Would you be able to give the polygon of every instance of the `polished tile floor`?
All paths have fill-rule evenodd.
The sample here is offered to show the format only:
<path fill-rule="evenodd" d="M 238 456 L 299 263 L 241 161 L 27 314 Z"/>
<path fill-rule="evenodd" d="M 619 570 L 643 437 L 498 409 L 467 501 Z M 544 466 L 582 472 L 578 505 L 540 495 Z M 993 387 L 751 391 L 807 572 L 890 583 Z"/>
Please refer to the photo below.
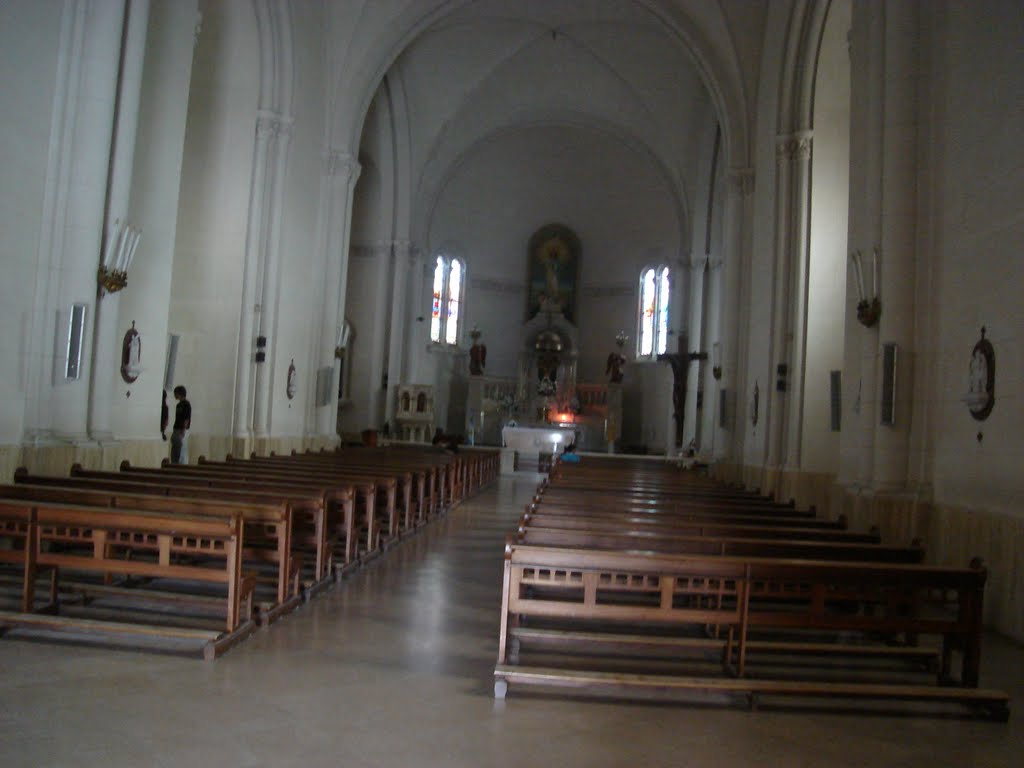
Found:
<path fill-rule="evenodd" d="M 575 700 L 512 692 L 504 703 L 492 699 L 492 671 L 496 656 L 503 539 L 535 485 L 530 479 L 504 479 L 342 584 L 212 663 L 151 654 L 0 640 L 0 767 L 71 766 L 285 766 L 358 768 L 364 766 L 644 766 L 928 766 L 1024 766 L 1024 736 L 1019 713 L 1024 701 L 1024 650 L 994 636 L 986 638 L 982 684 L 1010 691 L 1016 709 L 1008 725 L 955 718 L 839 714 L 815 709 L 765 708 L 755 713 L 713 701 L 684 705 Z"/>

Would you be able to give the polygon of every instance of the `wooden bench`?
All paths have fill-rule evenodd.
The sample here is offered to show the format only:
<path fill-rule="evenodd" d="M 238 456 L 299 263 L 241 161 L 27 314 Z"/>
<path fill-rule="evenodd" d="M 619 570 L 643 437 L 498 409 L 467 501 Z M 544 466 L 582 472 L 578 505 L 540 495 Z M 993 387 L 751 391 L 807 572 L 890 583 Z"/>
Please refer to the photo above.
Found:
<path fill-rule="evenodd" d="M 245 489 L 281 492 L 289 489 L 295 492 L 315 492 L 329 494 L 354 489 L 358 511 L 355 522 L 357 537 L 364 544 L 360 556 L 369 557 L 379 553 L 382 545 L 380 521 L 377 516 L 377 483 L 372 481 L 324 481 L 313 479 L 271 477 L 255 472 L 239 472 L 202 467 L 197 465 L 168 465 L 157 469 L 134 467 L 123 461 L 120 469 L 123 475 L 142 478 L 149 481 L 199 484 L 211 488 Z M 82 471 L 81 476 L 97 476 L 95 472 Z"/>
<path fill-rule="evenodd" d="M 32 477 L 24 473 L 19 476 L 20 484 L 0 487 L 0 499 L 61 503 L 104 508 L 124 508 L 173 514 L 221 517 L 226 514 L 240 514 L 247 525 L 247 533 L 242 555 L 244 565 L 255 573 L 259 564 L 271 562 L 276 570 L 270 581 L 275 587 L 276 599 L 261 612 L 260 621 L 270 621 L 282 613 L 295 607 L 301 598 L 300 588 L 301 554 L 293 551 L 292 542 L 293 523 L 292 510 L 286 503 L 244 503 L 203 498 L 180 498 L 140 493 L 138 488 L 129 493 L 118 489 L 45 484 L 33 485 L 26 482 Z"/>
<path fill-rule="evenodd" d="M 135 468 L 122 461 L 122 472 L 86 470 L 77 465 L 72 467 L 71 480 L 103 484 L 111 488 L 115 483 L 134 484 L 136 488 L 159 488 L 168 495 L 193 498 L 200 497 L 231 499 L 278 500 L 289 503 L 307 519 L 333 545 L 340 547 L 339 558 L 348 566 L 354 565 L 358 555 L 358 526 L 355 513 L 356 489 L 350 485 L 327 485 L 323 483 L 285 482 L 250 480 L 242 478 L 213 478 L 196 475 L 178 475 L 157 469 Z M 320 577 L 329 572 L 330 559 L 325 551 L 318 559 Z M 364 538 L 374 543 L 375 523 L 368 529 L 363 527 Z M 373 497 L 373 488 L 363 489 Z M 302 541 L 303 537 L 293 535 L 293 540 Z M 121 490 L 130 490 L 130 486 L 124 485 Z M 366 507 L 370 503 L 364 499 Z"/>
<path fill-rule="evenodd" d="M 399 506 L 399 491 L 401 486 L 403 503 L 407 494 L 411 495 L 411 476 L 405 477 L 398 474 L 388 476 L 380 472 L 374 473 L 346 470 L 324 470 L 291 462 L 273 464 L 235 459 L 224 462 L 216 462 L 200 457 L 198 465 L 180 467 L 168 463 L 163 466 L 164 470 L 175 473 L 200 474 L 205 476 L 254 479 L 288 483 L 302 483 L 317 482 L 325 485 L 349 483 L 360 484 L 373 484 L 375 488 L 374 516 L 378 519 L 375 525 L 385 544 L 399 536 L 403 509 Z"/>
<path fill-rule="evenodd" d="M 0 617 L 1 627 L 44 629 L 55 632 L 89 633 L 109 637 L 128 634 L 168 641 L 186 639 L 203 641 L 203 657 L 213 658 L 254 630 L 250 609 L 255 580 L 241 573 L 241 554 L 244 538 L 244 522 L 240 514 L 189 516 L 158 512 L 90 507 L 34 501 L 0 500 L 4 520 L 30 510 L 24 542 L 26 554 L 22 561 L 24 589 L 21 612 L 4 612 Z M 113 575 L 150 578 L 188 584 L 221 586 L 227 595 L 219 598 L 201 597 L 177 591 L 120 589 L 97 583 L 94 589 L 107 595 L 159 602 L 179 607 L 199 602 L 220 604 L 223 615 L 223 632 L 198 631 L 193 627 L 181 626 L 180 613 L 173 613 L 167 626 L 105 620 L 85 620 L 32 613 L 35 607 L 30 593 L 39 569 L 53 569 L 50 611 L 58 611 L 59 577 L 65 571 L 92 575 L 108 582 Z"/>
<path fill-rule="evenodd" d="M 674 521 L 685 522 L 716 522 L 762 527 L 790 527 L 839 531 L 847 529 L 847 521 L 844 515 L 835 520 L 824 520 L 816 518 L 757 514 L 738 514 L 730 511 L 719 512 L 712 508 L 696 510 L 678 510 L 671 507 L 663 508 L 650 508 L 638 510 L 628 506 L 617 506 L 610 499 L 599 505 L 588 506 L 557 503 L 542 500 L 533 502 L 525 507 L 528 514 L 540 513 L 578 519 L 617 519 L 625 516 L 641 524 L 668 523 Z"/>
<path fill-rule="evenodd" d="M 332 519 L 332 512 L 339 517 L 352 518 L 352 494 L 329 497 L 330 504 L 323 494 L 307 493 L 284 488 L 276 489 L 214 488 L 204 483 L 191 484 L 175 482 L 166 477 L 161 481 L 113 473 L 87 471 L 74 464 L 70 477 L 58 477 L 30 474 L 22 468 L 15 472 L 15 483 L 43 487 L 77 489 L 111 493 L 153 495 L 180 500 L 185 505 L 203 502 L 235 504 L 240 508 L 273 506 L 281 508 L 279 512 L 253 512 L 253 523 L 260 523 L 259 515 L 269 515 L 275 522 L 280 515 L 292 521 L 292 529 L 283 538 L 290 539 L 297 556 L 311 554 L 313 583 L 321 581 L 330 573 L 332 553 L 336 538 L 336 524 Z M 274 529 L 263 529 L 264 535 L 276 539 L 282 538 Z"/>
<path fill-rule="evenodd" d="M 426 472 L 412 469 L 394 468 L 372 468 L 376 474 L 393 474 L 397 482 L 396 518 L 389 520 L 389 536 L 396 537 L 416 528 L 417 507 L 423 504 L 426 486 Z M 274 456 L 262 457 L 254 454 L 248 459 L 237 459 L 228 454 L 225 463 L 259 468 L 274 472 L 298 473 L 308 476 L 331 478 L 350 476 L 363 476 L 371 474 L 371 468 L 347 465 L 339 467 L 336 463 L 311 461 L 297 456 Z M 200 465 L 212 464 L 201 457 Z"/>
<path fill-rule="evenodd" d="M 652 552 L 676 554 L 754 556 L 762 557 L 896 563 L 921 563 L 924 559 L 924 549 L 918 545 L 903 547 L 853 541 L 823 541 L 811 539 L 761 538 L 753 534 L 745 538 L 717 531 L 685 534 L 638 530 L 627 524 L 614 529 L 601 531 L 543 527 L 528 524 L 520 526 L 515 538 L 517 543 L 570 548 Z"/>
<path fill-rule="evenodd" d="M 584 530 L 594 532 L 619 530 L 625 526 L 633 530 L 666 535 L 680 534 L 699 535 L 714 534 L 786 539 L 870 543 L 880 543 L 880 535 L 877 528 L 865 533 L 852 531 L 840 526 L 827 527 L 800 525 L 799 520 L 791 525 L 772 525 L 761 522 L 736 521 L 711 515 L 697 519 L 672 515 L 588 514 L 584 511 L 557 509 L 552 511 L 543 506 L 536 507 L 530 506 L 523 514 L 520 525 L 547 528 Z"/>
<path fill-rule="evenodd" d="M 568 632 L 599 630 L 633 638 L 633 650 L 660 643 L 659 637 L 635 628 L 654 626 L 671 634 L 715 624 L 727 628 L 720 675 L 708 678 L 664 677 L 666 687 L 733 688 L 750 694 L 766 692 L 833 697 L 839 689 L 833 681 L 806 681 L 796 688 L 791 681 L 744 680 L 734 685 L 727 672 L 745 676 L 749 636 L 754 632 L 804 629 L 904 637 L 912 643 L 921 635 L 938 635 L 943 643 L 937 683 L 950 684 L 953 650 L 963 652 L 958 687 L 940 688 L 902 685 L 857 689 L 863 696 L 950 700 L 986 707 L 992 716 L 1004 718 L 1009 700 L 1003 693 L 977 691 L 980 657 L 982 596 L 986 573 L 979 563 L 964 569 L 854 562 L 846 563 L 749 557 L 676 556 L 520 545 L 510 541 L 506 547 L 498 663 L 495 670 L 495 696 L 504 697 L 509 682 L 571 685 L 594 679 L 589 669 L 516 669 L 521 638 L 515 634 L 526 621 L 542 620 Z M 625 671 L 604 676 L 602 684 L 628 689 L 640 679 Z M 953 604 L 936 607 L 930 598 L 939 593 Z M 852 613 L 845 609 L 851 602 L 863 608 Z"/>

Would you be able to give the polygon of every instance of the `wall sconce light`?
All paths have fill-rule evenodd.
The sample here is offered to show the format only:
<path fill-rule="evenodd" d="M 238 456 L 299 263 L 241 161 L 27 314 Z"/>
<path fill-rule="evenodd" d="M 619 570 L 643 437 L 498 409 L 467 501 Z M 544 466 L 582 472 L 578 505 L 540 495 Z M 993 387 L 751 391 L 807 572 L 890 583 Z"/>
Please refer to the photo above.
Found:
<path fill-rule="evenodd" d="M 127 271 L 134 258 L 141 234 L 141 230 L 135 229 L 117 219 L 113 227 L 113 231 L 108 238 L 105 252 L 97 274 L 97 280 L 100 290 L 100 298 L 109 293 L 116 293 L 125 288 L 127 284 Z"/>
<path fill-rule="evenodd" d="M 712 374 L 715 380 L 720 380 L 722 375 L 721 356 L 721 350 L 719 341 L 712 344 Z"/>
<path fill-rule="evenodd" d="M 116 293 L 125 288 L 127 284 L 127 275 L 125 271 L 109 270 L 102 264 L 98 270 L 97 281 L 104 295 L 107 293 Z"/>
<path fill-rule="evenodd" d="M 851 252 L 850 257 L 854 267 L 858 290 L 857 317 L 858 321 L 866 327 L 872 327 L 877 324 L 881 313 L 881 305 L 879 295 L 879 265 L 880 255 L 878 247 L 872 249 L 871 278 L 871 291 L 869 295 L 865 289 L 863 254 L 859 249 Z"/>

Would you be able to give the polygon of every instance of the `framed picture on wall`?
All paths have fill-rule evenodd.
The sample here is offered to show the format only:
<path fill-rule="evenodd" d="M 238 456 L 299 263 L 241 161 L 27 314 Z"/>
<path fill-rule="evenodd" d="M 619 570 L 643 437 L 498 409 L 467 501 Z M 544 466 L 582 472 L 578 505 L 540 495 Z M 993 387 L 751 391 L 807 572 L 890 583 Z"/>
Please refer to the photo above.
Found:
<path fill-rule="evenodd" d="M 575 315 L 581 252 L 580 241 L 573 231 L 561 224 L 549 224 L 536 231 L 530 239 L 528 249 L 528 268 L 527 283 L 528 287 L 527 320 L 542 311 L 561 312 L 569 322 L 575 323 Z"/>

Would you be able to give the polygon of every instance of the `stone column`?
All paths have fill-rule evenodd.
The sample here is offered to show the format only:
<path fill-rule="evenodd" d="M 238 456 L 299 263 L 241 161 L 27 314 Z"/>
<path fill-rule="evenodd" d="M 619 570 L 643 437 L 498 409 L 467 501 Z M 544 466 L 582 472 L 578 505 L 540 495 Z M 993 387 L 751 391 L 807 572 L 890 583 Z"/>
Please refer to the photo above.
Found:
<path fill-rule="evenodd" d="M 372 256 L 374 265 L 375 279 L 371 324 L 367 335 L 371 345 L 372 353 L 370 357 L 370 381 L 367 428 L 379 429 L 384 418 L 386 395 L 390 388 L 385 389 L 384 383 L 389 357 L 389 331 L 388 324 L 393 312 L 392 301 L 388 300 L 391 292 L 392 243 L 385 243 L 374 247 Z"/>
<path fill-rule="evenodd" d="M 767 467 L 774 471 L 799 469 L 802 422 L 803 371 L 806 313 L 807 267 L 807 236 L 810 196 L 810 173 L 811 135 L 807 130 L 777 137 L 776 204 L 776 232 L 772 330 L 771 378 L 769 386 L 772 396 L 765 398 L 769 429 Z M 785 390 L 778 389 L 779 380 L 784 380 Z"/>
<path fill-rule="evenodd" d="M 429 338 L 428 331 L 429 306 L 425 289 L 427 269 L 424 254 L 415 247 L 410 254 L 409 268 L 411 276 L 409 297 L 412 313 L 416 320 L 415 324 L 411 326 L 408 348 L 408 356 L 405 383 L 422 383 L 423 359 Z"/>
<path fill-rule="evenodd" d="M 326 186 L 325 222 L 323 244 L 326 268 L 325 281 L 325 296 L 321 321 L 321 333 L 318 366 L 330 368 L 334 371 L 333 383 L 328 404 L 316 408 L 317 433 L 323 437 L 337 438 L 337 387 L 338 363 L 335 353 L 344 325 L 349 256 L 350 227 L 352 210 L 352 196 L 361 168 L 354 155 L 343 151 L 329 150 L 325 164 Z"/>
<path fill-rule="evenodd" d="M 788 300 L 789 274 L 788 251 L 790 219 L 788 215 L 791 184 L 791 162 L 796 147 L 791 137 L 781 136 L 777 138 L 776 153 L 776 211 L 773 279 L 771 344 L 769 381 L 762 387 L 762 406 L 767 424 L 767 452 L 764 465 L 770 470 L 780 469 L 785 457 L 784 449 L 787 402 L 787 393 L 778 391 L 776 385 L 780 365 L 789 367 L 790 339 L 788 332 L 788 314 L 786 310 Z"/>
<path fill-rule="evenodd" d="M 255 332 L 266 339 L 265 362 L 256 365 L 255 376 L 254 437 L 265 438 L 270 434 L 274 373 L 276 366 L 276 336 L 280 288 L 282 215 L 284 206 L 284 186 L 287 168 L 287 160 L 291 137 L 291 118 L 268 117 L 271 135 L 268 149 L 269 195 L 262 258 L 259 324 Z"/>
<path fill-rule="evenodd" d="M 691 352 L 700 352 L 703 314 L 703 292 L 705 268 L 707 263 L 706 257 L 702 256 L 693 259 L 689 264 L 690 272 L 689 330 L 689 350 L 680 350 L 680 354 Z M 700 360 L 691 360 L 687 367 L 687 387 L 685 396 L 682 446 L 683 450 L 695 439 L 697 431 L 697 397 L 698 393 Z"/>
<path fill-rule="evenodd" d="M 746 261 L 744 250 L 747 217 L 746 208 L 753 192 L 753 171 L 749 169 L 728 170 L 723 224 L 724 256 L 719 279 L 721 310 L 718 314 L 718 336 L 723 374 L 717 385 L 729 393 L 731 422 L 726 429 L 716 426 L 716 437 L 714 443 L 714 458 L 721 459 L 732 454 L 737 461 L 741 458 L 739 454 L 746 416 L 745 382 L 739 375 L 739 352 L 741 348 L 741 333 L 747 328 L 748 306 L 739 298 Z"/>
<path fill-rule="evenodd" d="M 859 250 L 868 256 L 880 242 L 882 225 L 882 155 L 884 108 L 883 100 L 885 71 L 885 4 L 854 3 L 851 33 L 851 149 L 849 242 L 851 251 Z M 841 473 L 861 487 L 869 487 L 873 484 L 877 414 L 879 327 L 866 328 L 856 321 L 855 305 L 848 316 L 851 330 L 847 337 L 856 363 L 856 384 L 851 396 L 851 413 L 857 419 L 850 436 L 856 444 L 849 455 L 856 456 L 856 466 Z M 850 287 L 856 286 L 856 279 L 848 279 Z"/>
<path fill-rule="evenodd" d="M 412 244 L 409 240 L 396 240 L 393 245 L 393 260 L 390 340 L 388 350 L 388 363 L 389 385 L 385 405 L 385 421 L 393 423 L 396 407 L 395 393 L 398 385 L 404 381 L 405 371 L 405 359 L 404 352 L 407 322 L 409 322 L 409 298 L 407 294 L 408 276 L 410 271 L 415 269 Z"/>
<path fill-rule="evenodd" d="M 237 442 L 235 450 L 247 456 L 252 435 L 254 390 L 255 332 L 259 326 L 261 309 L 259 296 L 260 258 L 264 220 L 264 203 L 269 149 L 274 131 L 274 120 L 265 114 L 256 119 L 256 136 L 254 144 L 243 269 L 234 399 L 233 436 Z"/>
<path fill-rule="evenodd" d="M 784 468 L 792 472 L 800 471 L 801 463 L 802 435 L 804 409 L 803 402 L 806 350 L 807 303 L 809 260 L 809 243 L 812 143 L 813 137 L 809 131 L 802 132 L 795 137 L 791 193 L 791 224 L 788 261 L 790 274 L 787 335 L 791 338 L 787 380 L 788 396 Z"/>
<path fill-rule="evenodd" d="M 125 5 L 114 2 L 71 3 L 66 12 L 73 15 L 70 49 L 61 53 L 70 59 L 65 99 L 59 108 L 66 113 L 61 137 L 66 143 L 57 174 L 67 173 L 66 185 L 56 193 L 63 198 L 55 211 L 52 263 L 56 268 L 49 279 L 56 284 L 57 337 L 66 341 L 71 304 L 78 303 L 87 305 L 79 379 L 63 380 L 64 361 L 58 352 L 56 385 L 45 409 L 57 438 L 76 441 L 88 438 L 89 385 L 93 367 L 91 353 L 96 325 L 97 268 L 101 260 L 101 248 L 111 156 Z M 43 378 L 48 381 L 50 372 L 44 369 Z"/>
<path fill-rule="evenodd" d="M 129 0 L 117 92 L 117 112 L 113 135 L 107 208 L 104 225 L 104 245 L 99 267 L 109 272 L 126 273 L 138 244 L 139 230 L 128 225 L 128 217 L 149 13 L 149 0 Z M 96 303 L 96 330 L 91 373 L 88 428 L 90 437 L 98 441 L 112 440 L 111 409 L 120 366 L 119 330 L 118 325 L 119 293 L 109 293 L 101 286 Z"/>
<path fill-rule="evenodd" d="M 917 97 L 918 5 L 914 3 L 887 3 L 881 11 L 884 15 L 884 56 L 881 196 L 880 287 L 882 310 L 879 322 L 879 357 L 883 343 L 897 344 L 897 361 L 894 426 L 882 425 L 875 419 L 873 483 L 876 490 L 891 491 L 904 489 L 907 485 L 914 365 L 915 280 L 917 179 L 916 172 L 917 146 Z"/>
<path fill-rule="evenodd" d="M 714 368 L 721 361 L 720 321 L 722 306 L 722 273 L 723 261 L 719 258 L 710 258 L 708 264 L 708 281 L 707 300 L 705 308 L 704 347 L 701 351 L 707 352 L 708 358 L 705 362 L 703 373 L 703 408 L 701 416 L 700 442 L 699 447 L 702 454 L 713 455 L 715 446 L 719 404 L 719 385 L 720 379 L 716 379 Z"/>

